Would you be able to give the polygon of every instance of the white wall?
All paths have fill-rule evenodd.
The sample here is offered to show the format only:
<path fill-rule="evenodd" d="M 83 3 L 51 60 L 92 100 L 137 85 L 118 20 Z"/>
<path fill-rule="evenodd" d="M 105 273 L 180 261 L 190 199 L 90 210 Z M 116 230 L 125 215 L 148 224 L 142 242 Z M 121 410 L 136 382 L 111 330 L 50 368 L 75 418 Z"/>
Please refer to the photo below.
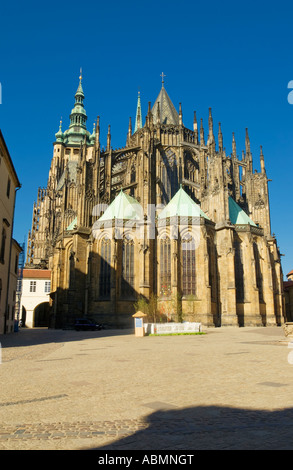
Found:
<path fill-rule="evenodd" d="M 30 328 L 34 328 L 34 311 L 35 307 L 44 302 L 49 302 L 49 291 L 47 294 L 45 291 L 45 283 L 51 280 L 50 279 L 30 278 L 23 278 L 22 283 L 22 292 L 20 314 L 20 318 L 23 306 L 26 310 L 26 326 Z M 36 282 L 36 292 L 30 292 L 30 284 L 31 280 Z"/>

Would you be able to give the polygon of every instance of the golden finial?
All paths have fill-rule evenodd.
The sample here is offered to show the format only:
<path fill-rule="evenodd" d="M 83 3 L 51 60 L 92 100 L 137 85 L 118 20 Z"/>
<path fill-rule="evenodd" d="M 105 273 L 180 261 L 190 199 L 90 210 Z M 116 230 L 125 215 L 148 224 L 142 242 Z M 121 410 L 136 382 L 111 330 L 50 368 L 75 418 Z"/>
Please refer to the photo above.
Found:
<path fill-rule="evenodd" d="M 80 74 L 79 79 L 82 80 L 82 68 L 80 68 Z"/>

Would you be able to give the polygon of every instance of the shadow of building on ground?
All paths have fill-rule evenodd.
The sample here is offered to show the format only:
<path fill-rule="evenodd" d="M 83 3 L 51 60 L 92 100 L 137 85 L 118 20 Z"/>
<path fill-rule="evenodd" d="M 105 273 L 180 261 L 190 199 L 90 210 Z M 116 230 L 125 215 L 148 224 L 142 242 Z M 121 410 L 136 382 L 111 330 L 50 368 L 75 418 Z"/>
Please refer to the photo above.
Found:
<path fill-rule="evenodd" d="M 146 418 L 144 428 L 104 446 L 92 450 L 111 450 L 115 451 L 132 450 L 163 450 L 167 451 L 190 450 L 293 450 L 292 438 L 293 432 L 293 408 L 275 411 L 245 409 L 215 406 L 203 406 L 180 409 L 163 409 L 164 404 L 160 404 L 163 408 L 153 413 Z"/>
<path fill-rule="evenodd" d="M 23 347 L 41 344 L 56 343 L 62 343 L 76 341 L 81 341 L 85 339 L 100 338 L 110 336 L 117 336 L 134 334 L 134 329 L 114 329 L 91 331 L 81 331 L 56 329 L 52 329 L 45 327 L 47 328 L 34 328 L 30 329 L 26 328 L 20 328 L 18 332 L 10 335 L 0 335 L 0 343 L 3 348 L 16 347 Z"/>

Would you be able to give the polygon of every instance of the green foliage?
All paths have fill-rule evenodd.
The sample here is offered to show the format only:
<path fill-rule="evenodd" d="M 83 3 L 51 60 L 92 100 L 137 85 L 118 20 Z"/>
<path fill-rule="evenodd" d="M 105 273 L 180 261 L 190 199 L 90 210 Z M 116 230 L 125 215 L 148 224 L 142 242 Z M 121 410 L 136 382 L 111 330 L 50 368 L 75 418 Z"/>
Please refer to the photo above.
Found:
<path fill-rule="evenodd" d="M 165 314 L 158 310 L 158 298 L 156 295 L 152 294 L 151 295 L 149 300 L 144 297 L 145 296 L 140 296 L 134 304 L 134 308 L 136 312 L 141 311 L 147 315 L 146 319 L 145 317 L 145 322 L 152 323 L 164 322 L 168 320 Z"/>

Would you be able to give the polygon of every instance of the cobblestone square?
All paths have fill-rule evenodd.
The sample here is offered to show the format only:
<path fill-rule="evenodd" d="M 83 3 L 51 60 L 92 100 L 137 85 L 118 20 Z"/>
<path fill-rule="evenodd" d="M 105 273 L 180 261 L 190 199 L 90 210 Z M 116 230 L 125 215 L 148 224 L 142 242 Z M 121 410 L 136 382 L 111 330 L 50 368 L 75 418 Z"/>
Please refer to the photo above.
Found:
<path fill-rule="evenodd" d="M 131 330 L 107 330 L 92 332 L 78 332 L 70 330 L 21 329 L 18 333 L 0 336 L 2 359 L 0 367 L 0 450 L 70 450 L 93 449 L 141 450 L 262 449 L 292 449 L 293 415 L 293 366 L 288 359 L 289 349 L 282 327 L 234 328 L 206 328 L 206 335 L 196 336 L 136 337 Z"/>

